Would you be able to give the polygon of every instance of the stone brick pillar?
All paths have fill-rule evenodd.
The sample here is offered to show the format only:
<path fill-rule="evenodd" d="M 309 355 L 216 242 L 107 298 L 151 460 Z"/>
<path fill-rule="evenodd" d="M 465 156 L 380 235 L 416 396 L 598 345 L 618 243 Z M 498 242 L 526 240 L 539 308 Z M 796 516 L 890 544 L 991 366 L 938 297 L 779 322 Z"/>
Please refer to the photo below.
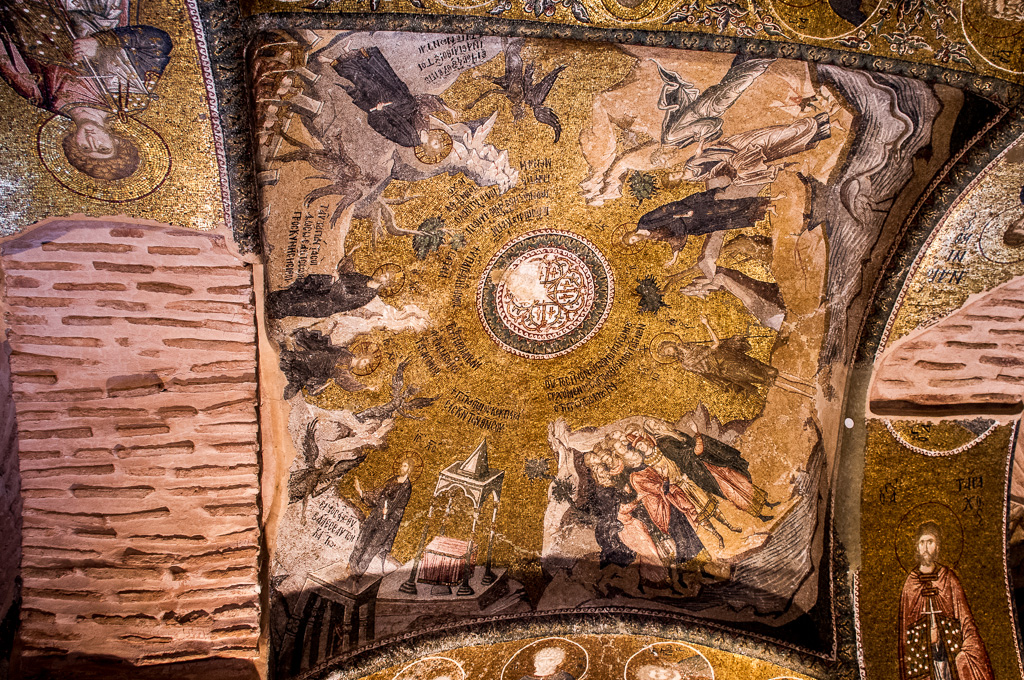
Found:
<path fill-rule="evenodd" d="M 218 234 L 110 221 L 60 220 L 46 223 L 3 243 L 0 258 L 4 279 L 4 309 L 10 344 L 24 510 L 22 573 L 24 580 L 21 632 L 22 666 L 46 665 L 49 655 L 112 658 L 143 666 L 208 658 L 255 659 L 259 632 L 256 335 L 251 271 Z"/>

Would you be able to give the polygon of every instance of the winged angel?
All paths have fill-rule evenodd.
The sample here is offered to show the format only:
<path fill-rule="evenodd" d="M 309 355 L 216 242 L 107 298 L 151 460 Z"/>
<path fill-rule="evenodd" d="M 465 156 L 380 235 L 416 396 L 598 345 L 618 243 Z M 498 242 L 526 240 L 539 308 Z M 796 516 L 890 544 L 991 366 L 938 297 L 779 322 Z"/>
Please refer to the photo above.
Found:
<path fill-rule="evenodd" d="M 539 82 L 534 82 L 535 64 L 523 62 L 521 52 L 525 39 L 517 38 L 505 42 L 505 74 L 499 78 L 486 78 L 498 87 L 483 93 L 467 107 L 469 111 L 484 99 L 499 94 L 506 96 L 512 106 L 513 120 L 519 122 L 525 115 L 526 106 L 530 107 L 537 121 L 552 128 L 554 132 L 554 142 L 558 143 L 561 133 L 561 125 L 557 115 L 552 108 L 543 105 L 557 78 L 566 66 L 560 65 L 541 78 Z"/>
<path fill-rule="evenodd" d="M 366 452 L 359 453 L 351 458 L 344 458 L 336 461 L 330 456 L 322 454 L 317 443 L 317 429 L 320 421 L 315 419 L 306 426 L 302 443 L 302 453 L 305 466 L 292 472 L 288 481 L 289 504 L 301 501 L 302 505 L 301 516 L 304 523 L 308 499 L 319 496 L 330 488 L 334 482 L 359 465 L 366 458 Z M 337 433 L 339 437 L 345 433 Z"/>
<path fill-rule="evenodd" d="M 695 143 L 699 144 L 697 154 L 702 153 L 704 145 L 722 137 L 723 116 L 751 84 L 767 70 L 774 59 L 746 59 L 740 55 L 735 58 L 730 68 L 719 83 L 709 86 L 702 92 L 677 74 L 651 59 L 663 84 L 657 106 L 664 113 L 658 136 L 640 134 L 635 115 L 625 127 L 614 122 L 612 108 L 630 98 L 633 93 L 627 88 L 615 96 L 616 90 L 606 93 L 605 99 L 595 104 L 595 119 L 592 129 L 581 136 L 581 143 L 591 168 L 591 175 L 580 185 L 586 199 L 590 205 L 600 205 L 621 195 L 623 181 L 630 170 L 650 170 L 673 167 L 684 163 L 686 158 L 681 151 Z M 635 89 L 643 80 L 641 72 L 647 65 L 640 61 L 631 73 L 624 87 Z M 615 151 L 615 127 L 626 134 L 627 141 L 621 151 Z M 629 106 L 635 109 L 635 100 Z"/>
<path fill-rule="evenodd" d="M 261 132 L 260 165 L 267 169 L 278 163 L 303 163 L 315 172 L 305 178 L 328 182 L 306 192 L 304 206 L 331 197 L 337 198 L 330 220 L 332 225 L 343 219 L 342 235 L 353 218 L 371 220 L 374 239 L 384 235 L 417 235 L 420 231 L 398 227 L 391 205 L 418 197 L 387 198 L 382 195 L 394 180 L 413 182 L 445 174 L 461 173 L 480 186 L 496 186 L 503 194 L 518 182 L 518 171 L 510 166 L 507 152 L 485 142 L 497 119 L 496 113 L 486 120 L 446 122 L 437 116 L 454 113 L 435 95 L 412 92 L 377 46 L 351 48 L 352 34 L 342 33 L 323 48 L 316 48 L 293 36 L 282 36 L 278 48 L 272 42 L 257 50 L 254 60 L 254 81 L 287 79 L 287 95 L 275 100 L 277 89 L 257 102 Z M 287 49 L 303 53 L 303 58 L 284 75 L 273 52 Z"/>

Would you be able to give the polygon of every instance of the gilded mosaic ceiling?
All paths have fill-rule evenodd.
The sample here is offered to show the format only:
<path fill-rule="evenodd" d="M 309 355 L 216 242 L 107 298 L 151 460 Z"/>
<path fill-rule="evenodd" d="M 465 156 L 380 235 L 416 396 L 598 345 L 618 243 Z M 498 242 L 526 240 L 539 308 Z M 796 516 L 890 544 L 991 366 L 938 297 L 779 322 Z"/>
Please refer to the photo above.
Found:
<path fill-rule="evenodd" d="M 9 123 L 3 134 L 5 328 L 12 351 L 13 401 L 21 431 L 25 538 L 9 538 L 26 568 L 21 618 L 25 665 L 46 677 L 56 655 L 117 658 L 141 667 L 229 658 L 251 664 L 253 677 L 413 679 L 923 678 L 957 680 L 1023 677 L 1017 605 L 1024 585 L 1024 472 L 1019 460 L 1024 223 L 1023 8 L 1012 0 L 845 2 L 602 0 L 398 0 L 217 3 L 9 0 L 0 7 L 0 99 Z M 161 532 L 136 530 L 114 499 L 160 497 Z M 150 231 L 153 223 L 209 232 L 215 247 L 167 244 L 191 231 Z M 119 437 L 155 436 L 153 444 L 80 445 L 107 427 Z M 151 610 L 147 579 L 189 606 Z M 246 496 L 196 512 L 179 498 L 242 494 Z M 161 457 L 142 471 L 127 466 L 143 455 L 189 456 L 191 468 Z M 109 587 L 127 612 L 91 610 Z M 204 560 L 242 554 L 247 563 L 210 570 Z M 59 461 L 90 458 L 87 483 Z M 38 385 L 63 388 L 44 411 Z M 88 523 L 87 529 L 52 525 L 59 513 Z M 184 351 L 226 353 L 193 365 Z M 244 516 L 261 529 L 218 529 Z M 230 400 L 188 403 L 190 390 Z M 49 366 L 99 366 L 67 375 Z M 216 284 L 229 271 L 248 281 Z"/>

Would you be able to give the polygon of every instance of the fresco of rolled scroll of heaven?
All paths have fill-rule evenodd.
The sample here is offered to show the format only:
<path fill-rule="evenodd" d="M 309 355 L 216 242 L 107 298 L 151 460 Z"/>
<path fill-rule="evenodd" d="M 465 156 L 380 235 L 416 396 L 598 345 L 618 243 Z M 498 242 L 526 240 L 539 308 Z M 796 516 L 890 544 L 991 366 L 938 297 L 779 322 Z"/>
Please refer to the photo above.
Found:
<path fill-rule="evenodd" d="M 270 578 L 270 665 L 280 677 L 322 677 L 358 651 L 398 638 L 413 640 L 499 621 L 540 622 L 570 614 L 619 612 L 664 628 L 695 624 L 823 657 L 835 654 L 837 601 L 848 596 L 832 577 L 846 553 L 835 537 L 832 505 L 849 367 L 871 294 L 908 213 L 934 176 L 980 127 L 963 90 L 904 77 L 780 58 L 526 38 L 282 29 L 259 34 L 247 52 L 267 271 L 263 314 L 271 350 L 264 354 L 264 425 L 273 435 L 263 466 Z"/>

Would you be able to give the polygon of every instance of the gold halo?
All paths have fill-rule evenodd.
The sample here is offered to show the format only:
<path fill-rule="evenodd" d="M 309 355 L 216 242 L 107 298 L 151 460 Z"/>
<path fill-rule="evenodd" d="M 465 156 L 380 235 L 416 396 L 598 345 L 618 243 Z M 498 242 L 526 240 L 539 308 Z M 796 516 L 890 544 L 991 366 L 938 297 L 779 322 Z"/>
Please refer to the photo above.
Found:
<path fill-rule="evenodd" d="M 894 542 L 896 557 L 901 567 L 908 573 L 916 566 L 916 546 L 914 541 L 917 528 L 925 522 L 932 521 L 939 525 L 942 532 L 940 544 L 939 562 L 956 569 L 962 554 L 964 542 L 964 529 L 958 517 L 948 505 L 935 501 L 929 501 L 918 505 L 908 511 L 900 520 Z"/>
<path fill-rule="evenodd" d="M 63 187 L 78 195 L 103 201 L 119 203 L 138 199 L 148 195 L 160 187 L 169 174 L 171 163 L 169 148 L 160 135 L 147 126 L 131 118 L 124 121 L 111 120 L 110 126 L 112 130 L 130 139 L 139 149 L 140 165 L 132 175 L 123 179 L 110 181 L 97 179 L 77 170 L 65 156 L 62 143 L 65 136 L 75 130 L 75 124 L 68 118 L 56 115 L 51 117 L 40 126 L 37 138 L 37 152 L 44 166 Z"/>
<path fill-rule="evenodd" d="M 379 281 L 386 277 L 387 281 L 378 290 L 378 295 L 383 298 L 391 297 L 398 294 L 404 288 L 405 282 L 405 273 L 404 268 L 397 264 L 389 262 L 378 267 L 373 273 L 371 279 Z"/>
<path fill-rule="evenodd" d="M 679 642 L 657 642 L 648 645 L 636 652 L 626 661 L 623 673 L 623 680 L 634 680 L 637 676 L 637 670 L 644 664 L 653 662 L 659 665 L 672 665 L 695 658 L 701 659 L 709 675 L 700 672 L 699 677 L 709 678 L 714 680 L 715 676 L 714 668 L 706 656 L 693 646 Z M 686 677 L 691 677 L 688 673 Z"/>
<path fill-rule="evenodd" d="M 439 656 L 429 656 L 414 661 L 406 665 L 396 674 L 392 680 L 431 680 L 443 674 L 448 676 L 455 680 L 466 680 L 466 674 L 460 663 L 447 657 Z"/>
<path fill-rule="evenodd" d="M 409 479 L 413 482 L 416 482 L 422 473 L 424 465 L 422 457 L 418 454 L 414 452 L 407 452 L 395 458 L 392 464 L 392 475 L 396 477 L 399 473 L 401 465 L 407 458 L 413 460 L 413 469 Z"/>
<path fill-rule="evenodd" d="M 506 662 L 502 669 L 499 680 L 513 680 L 530 675 L 533 668 L 532 660 L 533 654 L 545 647 L 557 647 L 565 652 L 565 657 L 559 668 L 578 680 L 582 680 L 587 674 L 589 670 L 589 654 L 583 646 L 565 637 L 556 636 L 537 639 L 529 642 L 516 651 Z"/>
<path fill-rule="evenodd" d="M 440 143 L 442 150 L 435 153 L 430 151 L 427 147 L 425 143 L 414 147 L 414 152 L 418 160 L 422 163 L 432 165 L 442 162 L 451 153 L 453 146 L 453 142 L 451 136 L 443 130 L 434 129 L 427 132 L 427 140 L 430 142 Z"/>
<path fill-rule="evenodd" d="M 656 11 L 661 3 L 661 0 L 641 0 L 631 7 L 622 3 L 618 0 L 602 0 L 602 4 L 605 10 L 617 18 L 628 21 L 636 21 L 647 17 Z"/>
<path fill-rule="evenodd" d="M 382 357 L 382 353 L 379 345 L 374 341 L 367 339 L 361 339 L 351 343 L 348 347 L 349 351 L 357 358 L 361 356 L 368 356 L 373 358 L 370 364 L 361 368 L 351 367 L 350 372 L 358 376 L 366 376 L 371 374 L 379 367 Z"/>
<path fill-rule="evenodd" d="M 644 245 L 644 239 L 640 239 L 636 243 L 630 244 L 625 242 L 626 237 L 636 232 L 638 228 L 635 223 L 625 222 L 616 226 L 613 230 L 611 236 L 613 249 L 618 252 L 623 253 L 636 251 Z"/>
<path fill-rule="evenodd" d="M 658 364 L 672 364 L 680 362 L 679 358 L 668 358 L 660 352 L 662 346 L 669 343 L 678 344 L 682 344 L 682 340 L 677 334 L 670 332 L 663 332 L 653 338 L 650 344 L 649 349 L 651 355 Z"/>
<path fill-rule="evenodd" d="M 1016 210 L 1010 209 L 996 214 L 990 213 L 978 237 L 977 248 L 979 253 L 984 259 L 997 264 L 1013 264 L 1024 261 L 1024 246 L 1007 246 L 1002 240 L 1004 234 L 1012 222 L 1021 217 Z"/>

